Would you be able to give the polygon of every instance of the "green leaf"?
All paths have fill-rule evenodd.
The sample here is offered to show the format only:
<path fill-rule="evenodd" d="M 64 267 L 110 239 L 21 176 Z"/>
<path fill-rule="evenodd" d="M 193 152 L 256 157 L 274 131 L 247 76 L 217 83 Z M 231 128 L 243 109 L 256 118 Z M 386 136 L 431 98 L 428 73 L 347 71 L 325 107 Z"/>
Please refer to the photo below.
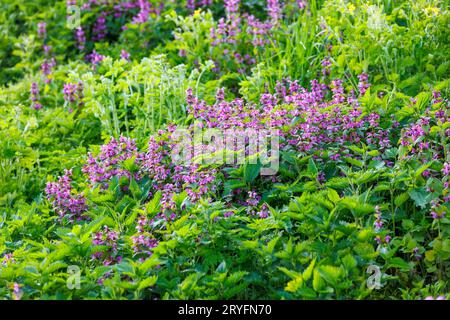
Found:
<path fill-rule="evenodd" d="M 344 160 L 349 163 L 355 166 L 362 168 L 363 166 L 363 162 L 360 161 L 349 157 L 345 157 Z"/>
<path fill-rule="evenodd" d="M 343 259 L 342 257 L 342 262 L 346 269 L 349 271 L 357 267 L 357 261 L 351 254 L 347 254 Z"/>
<path fill-rule="evenodd" d="M 246 183 L 250 183 L 254 181 L 259 174 L 260 173 L 261 165 L 260 163 L 256 164 L 248 164 L 247 162 L 244 166 L 244 180 Z"/>
<path fill-rule="evenodd" d="M 304 280 L 306 281 L 310 279 L 313 273 L 314 268 L 316 260 L 316 258 L 314 258 L 309 265 L 304 271 L 302 275 Z"/>
<path fill-rule="evenodd" d="M 141 194 L 142 193 L 140 188 L 138 184 L 135 179 L 131 179 L 130 186 L 130 190 L 134 198 L 140 198 Z"/>
<path fill-rule="evenodd" d="M 321 265 L 323 266 L 319 266 L 318 270 L 321 276 L 329 283 L 333 286 L 337 286 L 338 280 L 341 274 L 341 269 L 335 266 L 327 265 Z"/>
<path fill-rule="evenodd" d="M 155 275 L 147 278 L 143 280 L 139 283 L 138 290 L 141 290 L 152 286 L 156 284 L 158 278 L 159 277 Z"/>
<path fill-rule="evenodd" d="M 424 209 L 428 203 L 427 197 L 428 193 L 424 188 L 419 188 L 421 189 L 414 189 L 409 191 L 408 193 L 411 198 L 412 199 L 413 199 L 416 205 Z"/>
<path fill-rule="evenodd" d="M 396 195 L 394 202 L 397 207 L 399 207 L 403 205 L 409 198 L 409 194 L 406 192 L 405 192 L 401 194 L 397 196 Z"/>
<path fill-rule="evenodd" d="M 294 279 L 289 282 L 288 283 L 285 288 L 285 291 L 291 292 L 293 293 L 297 291 L 302 287 L 304 282 L 302 276 L 300 275 Z"/>
<path fill-rule="evenodd" d="M 318 172 L 318 169 L 313 159 L 311 158 L 309 158 L 308 165 L 308 173 L 309 173 L 314 176 L 317 176 Z"/>
<path fill-rule="evenodd" d="M 316 292 L 320 292 L 325 286 L 325 283 L 320 274 L 317 268 L 315 268 L 313 274 L 313 288 Z"/>
<path fill-rule="evenodd" d="M 328 188 L 328 197 L 332 202 L 336 204 L 336 203 L 340 201 L 340 197 L 337 191 L 333 190 L 335 189 Z"/>
<path fill-rule="evenodd" d="M 152 215 L 158 213 L 160 209 L 161 204 L 160 202 L 162 195 L 161 191 L 159 189 L 155 194 L 152 200 L 148 202 L 148 203 L 146 206 L 146 210 L 148 214 Z"/>
<path fill-rule="evenodd" d="M 401 271 L 409 271 L 413 269 L 413 267 L 400 257 L 396 257 L 391 260 L 390 261 L 387 267 L 390 268 L 388 267 L 400 268 Z"/>
<path fill-rule="evenodd" d="M 298 272 L 290 270 L 284 267 L 278 267 L 278 269 L 284 273 L 289 277 L 292 279 L 296 279 L 297 277 L 301 275 L 301 274 L 298 273 Z"/>

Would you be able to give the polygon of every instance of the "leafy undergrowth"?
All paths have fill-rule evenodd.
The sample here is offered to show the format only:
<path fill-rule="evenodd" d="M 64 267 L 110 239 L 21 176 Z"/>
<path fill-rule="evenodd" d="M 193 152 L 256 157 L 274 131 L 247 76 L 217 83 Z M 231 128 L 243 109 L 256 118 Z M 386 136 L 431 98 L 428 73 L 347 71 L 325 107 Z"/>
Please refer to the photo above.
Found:
<path fill-rule="evenodd" d="M 36 1 L 27 6 L 16 0 L 2 2 L 1 40 L 0 106 L 0 297 L 4 299 L 447 299 L 450 250 L 450 136 L 448 10 L 442 1 L 188 1 L 184 2 L 136 1 Z M 208 129 L 218 137 L 231 130 L 234 142 L 245 132 L 270 132 L 278 138 L 279 150 L 271 149 L 269 158 L 277 163 L 270 175 L 259 174 L 267 168 L 267 162 L 224 163 L 210 159 L 225 147 L 208 137 L 208 152 L 189 143 L 179 150 L 180 134 L 195 138 L 197 131 Z M 71 29 L 66 15 L 80 9 L 80 25 Z M 262 150 L 241 150 L 236 146 L 233 155 L 262 156 Z M 174 151 L 187 153 L 189 162 L 174 161 Z"/>

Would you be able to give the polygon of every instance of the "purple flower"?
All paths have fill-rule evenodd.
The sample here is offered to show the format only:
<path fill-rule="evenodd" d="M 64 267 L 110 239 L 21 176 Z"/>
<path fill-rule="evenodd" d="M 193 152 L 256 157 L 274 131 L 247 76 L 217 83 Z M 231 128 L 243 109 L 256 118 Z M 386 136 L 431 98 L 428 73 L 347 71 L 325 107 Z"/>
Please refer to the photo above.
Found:
<path fill-rule="evenodd" d="M 121 55 L 121 58 L 125 60 L 129 60 L 130 56 L 130 54 L 126 51 L 123 49 L 121 51 L 120 57 Z"/>
<path fill-rule="evenodd" d="M 64 100 L 67 102 L 71 103 L 76 101 L 76 94 L 77 85 L 75 84 L 70 83 L 66 83 L 63 88 Z"/>
<path fill-rule="evenodd" d="M 271 18 L 272 23 L 275 24 L 276 24 L 281 17 L 281 8 L 280 4 L 278 0 L 268 0 L 267 2 L 267 6 L 268 14 Z"/>
<path fill-rule="evenodd" d="M 13 287 L 13 291 L 12 295 L 14 300 L 20 300 L 22 298 L 23 294 L 23 293 L 20 289 L 20 285 L 18 283 L 14 282 Z"/>
<path fill-rule="evenodd" d="M 234 215 L 234 212 L 232 211 L 228 211 L 224 213 L 224 217 L 227 218 L 232 217 L 230 216 Z"/>
<path fill-rule="evenodd" d="M 382 216 L 379 206 L 377 205 L 375 208 L 375 213 L 376 219 L 374 225 L 375 225 L 375 229 L 377 232 L 380 231 L 383 225 Z"/>
<path fill-rule="evenodd" d="M 85 34 L 82 28 L 80 27 L 76 29 L 75 33 L 75 37 L 77 45 L 77 48 L 81 51 L 83 51 L 85 48 L 86 39 Z"/>
<path fill-rule="evenodd" d="M 93 51 L 91 54 L 86 55 L 86 59 L 91 63 L 94 69 L 105 57 L 102 55 L 98 53 L 94 50 Z"/>
<path fill-rule="evenodd" d="M 8 253 L 3 256 L 2 266 L 5 267 L 10 263 L 15 263 L 15 258 L 14 260 L 13 255 L 12 253 Z"/>
<path fill-rule="evenodd" d="M 40 22 L 37 24 L 38 28 L 38 33 L 39 37 L 43 39 L 44 38 L 46 37 L 46 23 L 44 22 Z"/>
<path fill-rule="evenodd" d="M 299 8 L 300 9 L 304 9 L 306 6 L 305 0 L 297 0 L 297 4 Z"/>
<path fill-rule="evenodd" d="M 99 16 L 94 24 L 93 29 L 93 38 L 91 38 L 95 41 L 99 41 L 103 40 L 106 36 L 107 31 L 106 22 L 106 13 L 102 12 L 100 16 Z"/>
<path fill-rule="evenodd" d="M 450 163 L 446 163 L 448 162 L 444 163 L 444 168 L 443 166 L 442 172 L 445 176 L 449 176 L 450 174 Z"/>
<path fill-rule="evenodd" d="M 37 83 L 35 82 L 34 81 L 31 85 L 30 90 L 30 98 L 33 104 L 30 106 L 36 110 L 38 110 L 42 108 L 42 105 L 38 102 L 39 96 L 39 88 Z"/>
<path fill-rule="evenodd" d="M 234 14 L 238 12 L 240 0 L 224 0 L 225 11 L 227 12 L 227 15 Z"/>
<path fill-rule="evenodd" d="M 256 214 L 258 214 L 260 218 L 264 219 L 268 217 L 269 216 L 269 212 L 268 205 L 264 203 L 261 207 L 260 211 Z"/>
<path fill-rule="evenodd" d="M 59 216 L 60 220 L 67 217 L 72 223 L 76 220 L 85 220 L 89 218 L 85 214 L 88 208 L 84 194 L 77 194 L 72 187 L 71 181 L 72 171 L 70 170 L 65 170 L 65 174 L 58 179 L 58 182 L 51 182 L 47 183 L 46 190 L 47 198 L 52 204 L 53 208 Z"/>
<path fill-rule="evenodd" d="M 368 75 L 364 73 L 359 75 L 358 76 L 359 81 L 358 86 L 358 88 L 361 96 L 363 96 L 367 90 L 370 86 L 370 85 L 368 82 Z"/>

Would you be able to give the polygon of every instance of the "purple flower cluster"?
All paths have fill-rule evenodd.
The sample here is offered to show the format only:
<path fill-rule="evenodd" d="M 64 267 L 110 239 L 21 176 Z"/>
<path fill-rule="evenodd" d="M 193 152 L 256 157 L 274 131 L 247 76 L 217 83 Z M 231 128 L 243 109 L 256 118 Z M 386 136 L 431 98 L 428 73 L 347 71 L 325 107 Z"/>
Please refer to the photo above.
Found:
<path fill-rule="evenodd" d="M 382 214 L 378 205 L 375 208 L 375 215 L 376 219 L 374 223 L 375 229 L 377 232 L 380 231 L 383 226 L 382 215 Z"/>
<path fill-rule="evenodd" d="M 14 282 L 13 286 L 13 290 L 12 294 L 13 300 L 21 300 L 23 293 L 20 289 L 20 285 L 18 283 Z"/>
<path fill-rule="evenodd" d="M 113 177 L 123 177 L 139 179 L 138 173 L 134 174 L 123 168 L 123 162 L 134 157 L 139 158 L 135 141 L 131 139 L 122 136 L 117 140 L 112 138 L 108 144 L 102 146 L 100 153 L 96 156 L 94 156 L 89 152 L 87 164 L 82 169 L 83 173 L 87 174 L 91 183 L 94 184 L 100 184 L 107 189 L 109 180 Z"/>
<path fill-rule="evenodd" d="M 278 0 L 268 0 L 267 2 L 267 6 L 268 14 L 271 19 L 271 22 L 276 25 L 281 18 L 281 12 L 282 10 L 281 5 Z"/>
<path fill-rule="evenodd" d="M 391 145 L 389 137 L 389 130 L 380 127 L 380 115 L 374 113 L 366 115 L 362 115 L 362 109 L 355 98 L 351 95 L 346 95 L 340 80 L 334 80 L 331 89 L 313 79 L 310 91 L 298 85 L 297 81 L 285 81 L 285 85 L 278 84 L 275 94 L 266 93 L 261 96 L 260 102 L 261 106 L 251 105 L 245 105 L 241 99 L 236 99 L 230 102 L 221 101 L 214 105 L 208 105 L 203 101 L 199 101 L 191 95 L 189 90 L 187 94 L 188 111 L 196 119 L 202 123 L 204 127 L 225 129 L 232 128 L 241 128 L 260 129 L 275 128 L 282 129 L 281 135 L 283 139 L 282 145 L 291 147 L 303 154 L 321 154 L 324 159 L 328 158 L 337 161 L 346 157 L 358 158 L 359 156 L 348 147 L 365 143 L 375 150 L 379 150 L 379 155 L 374 156 L 374 160 L 382 160 L 383 154 Z M 332 96 L 331 102 L 326 99 L 331 90 Z M 295 119 L 302 119 L 301 121 L 291 122 Z"/>
<path fill-rule="evenodd" d="M 359 75 L 358 76 L 359 81 L 358 86 L 358 88 L 361 96 L 363 96 L 367 90 L 370 86 L 370 85 L 368 82 L 368 75 L 364 73 Z"/>
<path fill-rule="evenodd" d="M 158 240 L 153 237 L 151 233 L 151 226 L 154 221 L 153 219 L 149 220 L 145 215 L 141 215 L 138 219 L 136 228 L 137 234 L 131 237 L 133 244 L 133 254 L 143 256 L 139 259 L 143 260 L 147 257 L 152 256 L 152 249 L 158 245 Z"/>
<path fill-rule="evenodd" d="M 269 37 L 268 38 L 269 33 L 272 28 L 272 24 L 266 22 L 262 22 L 256 18 L 252 15 L 248 15 L 246 18 L 247 27 L 246 30 L 248 34 L 252 36 L 251 44 L 257 47 L 263 47 L 270 42 Z"/>
<path fill-rule="evenodd" d="M 40 22 L 37 24 L 38 28 L 38 34 L 40 38 L 45 39 L 46 35 L 46 23 L 44 22 Z"/>
<path fill-rule="evenodd" d="M 30 93 L 32 104 L 31 106 L 36 110 L 38 110 L 42 108 L 42 105 L 38 102 L 39 98 L 39 88 L 37 83 L 35 82 L 34 82 L 31 84 Z"/>
<path fill-rule="evenodd" d="M 382 236 L 378 235 L 375 238 L 375 240 L 379 245 L 384 244 L 388 244 L 390 242 L 391 238 L 391 236 L 389 235 L 384 236 L 384 239 Z"/>
<path fill-rule="evenodd" d="M 83 105 L 83 89 L 84 87 L 82 82 L 81 81 L 76 84 L 72 83 L 65 83 L 63 87 L 63 92 L 65 103 L 70 105 L 77 104 L 78 108 L 81 108 Z M 69 108 L 69 112 L 73 112 L 71 108 Z"/>
<path fill-rule="evenodd" d="M 211 5 L 213 2 L 213 0 L 187 0 L 186 3 L 186 8 L 190 10 L 194 10 L 198 8 L 205 7 Z"/>
<path fill-rule="evenodd" d="M 51 74 L 52 70 L 56 65 L 56 61 L 54 57 L 49 58 L 48 54 L 50 46 L 44 46 L 44 48 L 46 55 L 42 64 L 41 65 L 41 71 L 44 77 L 44 82 L 48 84 L 49 83 L 51 82 L 51 78 L 48 76 Z"/>
<path fill-rule="evenodd" d="M 130 54 L 126 51 L 123 49 L 122 48 L 121 53 L 120 55 L 121 59 L 128 60 L 130 59 Z"/>
<path fill-rule="evenodd" d="M 66 170 L 64 175 L 60 177 L 57 182 L 51 182 L 47 183 L 46 190 L 47 198 L 52 204 L 54 210 L 59 216 L 60 220 L 66 218 L 71 222 L 88 219 L 85 213 L 87 211 L 88 207 L 86 203 L 86 199 L 83 194 L 77 194 L 72 187 L 71 182 L 72 170 Z"/>
<path fill-rule="evenodd" d="M 425 300 L 446 300 L 445 296 L 441 295 L 437 296 L 435 299 L 433 296 L 429 296 L 425 297 L 424 301 Z"/>
<path fill-rule="evenodd" d="M 408 161 L 419 161 L 419 163 L 424 164 L 434 161 L 442 164 L 442 168 L 440 172 L 431 168 L 423 171 L 422 176 L 427 179 L 441 179 L 443 186 L 442 194 L 431 202 L 431 209 L 430 214 L 433 219 L 439 220 L 444 218 L 450 209 L 450 196 L 449 191 L 450 175 L 450 166 L 448 162 L 448 158 L 449 154 L 446 146 L 449 142 L 450 136 L 450 129 L 447 128 L 450 121 L 448 101 L 441 99 L 439 92 L 433 92 L 434 99 L 433 103 L 438 107 L 432 112 L 428 110 L 425 115 L 413 123 L 404 128 L 400 140 L 400 144 L 404 149 L 403 160 Z M 433 134 L 432 129 L 441 128 Z"/>
<path fill-rule="evenodd" d="M 69 83 L 65 83 L 63 88 L 64 100 L 67 102 L 75 102 L 76 98 L 75 94 L 77 86 L 76 84 Z"/>
<path fill-rule="evenodd" d="M 111 230 L 108 226 L 103 226 L 103 229 L 95 233 L 94 233 L 92 242 L 94 246 L 101 246 L 101 250 L 97 251 L 90 256 L 94 260 L 100 260 L 105 266 L 113 264 L 118 263 L 122 260 L 122 256 L 118 255 L 118 246 L 119 232 Z"/>
<path fill-rule="evenodd" d="M 237 13 L 239 9 L 240 0 L 224 0 L 224 5 L 227 15 L 232 15 Z"/>
<path fill-rule="evenodd" d="M 331 63 L 329 59 L 330 58 L 326 58 L 321 61 L 322 69 L 322 73 L 324 77 L 326 77 L 330 75 L 330 69 Z"/>
<path fill-rule="evenodd" d="M 379 205 L 375 206 L 375 219 L 376 217 L 374 224 L 375 232 L 379 233 L 375 236 L 374 240 L 380 245 L 389 243 L 391 239 L 391 235 L 386 235 L 386 231 L 382 233 L 385 235 L 384 236 L 381 234 L 383 225 L 382 214 Z"/>
<path fill-rule="evenodd" d="M 138 0 L 137 3 L 139 10 L 138 14 L 134 17 L 133 16 L 132 22 L 135 24 L 142 24 L 148 21 L 150 14 L 154 13 L 155 14 L 159 15 L 163 7 L 163 3 L 161 2 L 159 7 L 154 7 L 152 3 L 146 0 Z"/>
<path fill-rule="evenodd" d="M 105 58 L 104 56 L 96 52 L 96 50 L 93 50 L 91 54 L 86 55 L 85 59 L 91 63 L 93 68 L 95 69 L 98 64 Z"/>
<path fill-rule="evenodd" d="M 160 131 L 156 137 L 151 137 L 148 146 L 148 151 L 142 156 L 142 165 L 141 174 L 149 177 L 152 181 L 152 186 L 155 191 L 160 190 L 162 194 L 161 207 L 162 205 L 162 211 L 158 218 L 167 219 L 175 219 L 174 211 L 177 209 L 172 199 L 173 195 L 185 191 L 192 202 L 196 202 L 210 191 L 216 191 L 212 184 L 215 180 L 216 170 L 212 169 L 206 170 L 200 168 L 199 164 L 191 163 L 192 164 L 179 165 L 173 162 L 171 156 L 171 152 L 175 147 L 176 143 L 176 139 L 172 139 L 171 134 L 176 130 L 176 126 L 170 126 L 168 132 Z"/>
<path fill-rule="evenodd" d="M 247 48 L 251 43 L 257 49 L 262 49 L 268 43 L 269 33 L 274 24 L 267 22 L 262 22 L 253 16 L 246 13 L 241 14 L 239 11 L 240 0 L 225 1 L 226 17 L 218 20 L 217 26 L 210 29 L 210 38 L 212 46 L 218 48 L 219 52 L 225 59 L 220 60 L 222 64 L 227 64 L 227 67 L 234 66 L 239 73 L 244 73 L 250 70 L 250 67 L 256 63 L 255 57 L 252 57 L 248 51 L 241 52 L 239 48 L 243 47 Z M 217 73 L 220 69 L 219 64 L 215 69 Z"/>
<path fill-rule="evenodd" d="M 13 256 L 13 253 L 8 253 L 3 255 L 3 259 L 1 265 L 4 267 L 8 266 L 8 264 L 13 263 L 15 263 L 15 260 Z"/>
<path fill-rule="evenodd" d="M 306 6 L 306 1 L 304 0 L 297 0 L 297 5 L 299 9 L 304 9 Z"/>
<path fill-rule="evenodd" d="M 75 39 L 77 44 L 77 48 L 81 51 L 82 51 L 85 49 L 86 39 L 85 33 L 82 27 L 80 27 L 75 30 Z"/>
<path fill-rule="evenodd" d="M 93 35 L 92 40 L 95 41 L 99 41 L 103 40 L 106 36 L 107 32 L 106 21 L 106 17 L 108 14 L 108 12 L 101 12 L 101 13 L 97 18 L 95 24 L 94 22 L 93 31 Z"/>

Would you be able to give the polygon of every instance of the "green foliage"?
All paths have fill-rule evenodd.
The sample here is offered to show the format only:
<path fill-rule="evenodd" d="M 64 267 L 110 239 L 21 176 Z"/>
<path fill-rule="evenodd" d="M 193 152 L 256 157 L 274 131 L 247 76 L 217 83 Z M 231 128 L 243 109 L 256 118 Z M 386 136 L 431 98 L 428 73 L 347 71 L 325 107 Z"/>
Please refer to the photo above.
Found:
<path fill-rule="evenodd" d="M 23 299 L 422 299 L 429 296 L 449 295 L 450 228 L 449 179 L 444 169 L 450 162 L 450 123 L 437 115 L 440 109 L 449 117 L 449 10 L 444 0 L 307 1 L 307 8 L 297 9 L 297 1 L 284 1 L 283 18 L 270 30 L 265 47 L 252 46 L 249 32 L 238 33 L 236 43 L 223 45 L 228 49 L 251 54 L 256 62 L 243 71 L 223 48 L 212 44 L 210 32 L 226 14 L 221 2 L 193 11 L 183 2 L 169 2 L 158 15 L 153 11 L 145 23 L 135 25 L 131 19 L 140 11 L 136 8 L 117 19 L 107 16 L 108 33 L 103 40 L 92 41 L 93 28 L 103 8 L 95 7 L 81 16 L 88 37 L 83 50 L 78 50 L 73 31 L 66 27 L 66 1 L 34 1 L 2 0 L 0 12 L 0 299 L 16 299 L 15 283 Z M 113 177 L 106 186 L 89 184 L 81 172 L 89 150 L 95 154 L 112 137 L 135 137 L 139 150 L 146 150 L 150 136 L 171 124 L 192 124 L 192 117 L 187 117 L 186 89 L 191 88 L 194 96 L 216 107 L 216 89 L 225 87 L 226 99 L 238 97 L 257 106 L 264 92 L 277 92 L 285 79 L 297 80 L 305 88 L 314 78 L 332 86 L 332 79 L 343 78 L 345 88 L 359 93 L 357 76 L 366 72 L 373 86 L 358 98 L 363 117 L 375 113 L 380 115 L 379 126 L 388 132 L 389 147 L 383 152 L 366 140 L 346 146 L 348 153 L 338 161 L 329 157 L 344 146 L 330 143 L 308 154 L 288 147 L 281 151 L 280 170 L 274 179 L 260 176 L 261 163 L 249 163 L 217 170 L 215 190 L 192 202 L 184 189 L 168 199 L 165 191 L 151 189 L 149 180 L 131 176 Z M 59 218 L 45 194 L 45 184 L 62 175 L 65 169 L 72 169 L 74 191 L 86 197 L 89 219 L 72 222 Z M 142 218 L 152 221 L 152 235 L 158 243 L 147 256 L 132 249 Z M 265 1 L 241 1 L 240 10 L 251 13 L 263 21 L 268 18 Z M 245 202 L 245 196 L 256 189 L 261 196 L 260 202 L 267 210 L 267 218 L 261 220 Z M 56 64 L 47 78 L 41 71 L 44 44 L 51 44 Z M 107 229 L 117 235 L 116 248 L 94 242 L 95 236 Z M 77 101 L 64 99 L 64 85 L 84 83 Z M 175 219 L 157 220 L 162 211 L 162 202 L 172 200 Z M 368 288 L 369 271 L 375 266 L 381 271 L 380 288 Z M 140 160 L 133 156 L 117 166 L 135 175 Z M 297 107 L 293 101 L 280 101 L 272 112 L 281 114 Z M 31 83 L 38 85 L 41 110 L 32 109 Z M 97 65 L 88 62 L 83 57 L 94 49 L 105 57 Z M 406 132 L 419 123 L 423 132 L 417 140 L 409 141 Z M 45 41 L 37 35 L 37 23 L 47 21 L 47 37 Z M 296 118 L 282 129 L 285 134 L 306 119 Z M 76 282 L 70 267 L 79 268 L 79 290 L 69 287 Z M 318 111 L 321 116 L 333 110 L 334 103 Z M 128 59 L 119 57 L 123 49 L 132 56 Z M 111 261 L 94 258 L 111 254 Z M 384 227 L 379 230 L 374 224 L 381 219 Z M 439 90 L 441 101 L 434 97 Z M 329 60 L 328 70 L 322 63 Z"/>

